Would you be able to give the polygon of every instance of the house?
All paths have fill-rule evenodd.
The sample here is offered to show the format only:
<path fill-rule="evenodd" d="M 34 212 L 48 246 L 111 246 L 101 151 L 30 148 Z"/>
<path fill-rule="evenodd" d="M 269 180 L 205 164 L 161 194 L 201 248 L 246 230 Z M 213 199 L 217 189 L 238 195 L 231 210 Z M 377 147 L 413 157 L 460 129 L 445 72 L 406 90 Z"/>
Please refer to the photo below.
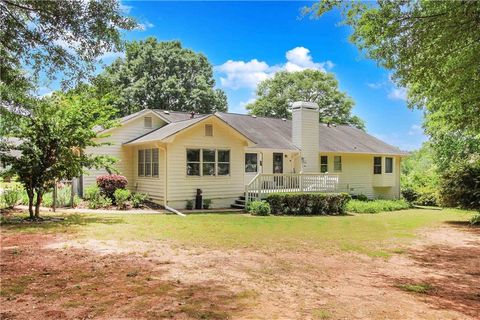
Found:
<path fill-rule="evenodd" d="M 95 154 L 108 154 L 118 158 L 117 169 L 130 181 L 128 186 L 132 191 L 147 193 L 153 202 L 179 209 L 185 208 L 186 201 L 194 199 L 198 188 L 203 192 L 203 198 L 212 199 L 212 207 L 228 207 L 235 202 L 239 208 L 244 204 L 244 194 L 250 199 L 263 197 L 271 191 L 334 191 L 365 195 L 371 198 L 398 198 L 400 194 L 400 162 L 406 153 L 395 147 L 383 142 L 361 130 L 350 126 L 318 123 L 318 107 L 315 103 L 297 102 L 292 105 L 292 120 L 219 112 L 207 115 L 161 110 L 143 110 L 120 119 L 120 126 L 103 131 L 111 136 L 101 139 L 114 144 L 85 151 Z M 106 172 L 91 170 L 82 176 L 80 185 L 83 190 L 95 182 L 96 177 Z"/>

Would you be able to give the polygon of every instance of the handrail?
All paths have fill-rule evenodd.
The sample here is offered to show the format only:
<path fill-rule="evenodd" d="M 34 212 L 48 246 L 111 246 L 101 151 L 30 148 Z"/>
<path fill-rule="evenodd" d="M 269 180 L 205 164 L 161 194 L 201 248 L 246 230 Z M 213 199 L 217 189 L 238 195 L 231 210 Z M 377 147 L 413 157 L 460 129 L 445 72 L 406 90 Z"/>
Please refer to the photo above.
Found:
<path fill-rule="evenodd" d="M 283 174 L 279 173 L 258 173 L 245 187 L 245 201 L 247 205 L 249 201 L 262 199 L 264 195 L 274 192 L 336 192 L 339 178 L 339 174 L 319 173 L 287 173 Z"/>

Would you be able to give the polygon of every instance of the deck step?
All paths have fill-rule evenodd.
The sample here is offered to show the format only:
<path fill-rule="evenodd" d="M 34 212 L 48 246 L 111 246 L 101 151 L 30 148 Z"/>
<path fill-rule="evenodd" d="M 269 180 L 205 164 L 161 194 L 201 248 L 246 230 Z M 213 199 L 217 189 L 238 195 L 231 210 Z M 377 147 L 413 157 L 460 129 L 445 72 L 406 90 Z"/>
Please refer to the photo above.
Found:
<path fill-rule="evenodd" d="M 240 196 L 239 199 L 242 200 L 246 200 L 246 197 L 244 196 Z"/>
<path fill-rule="evenodd" d="M 232 203 L 231 208 L 238 209 L 245 209 L 245 206 L 241 204 L 236 203 L 234 204 L 233 205 Z"/>
<path fill-rule="evenodd" d="M 234 201 L 236 202 L 234 203 L 238 204 L 245 205 L 245 199 L 238 199 Z"/>

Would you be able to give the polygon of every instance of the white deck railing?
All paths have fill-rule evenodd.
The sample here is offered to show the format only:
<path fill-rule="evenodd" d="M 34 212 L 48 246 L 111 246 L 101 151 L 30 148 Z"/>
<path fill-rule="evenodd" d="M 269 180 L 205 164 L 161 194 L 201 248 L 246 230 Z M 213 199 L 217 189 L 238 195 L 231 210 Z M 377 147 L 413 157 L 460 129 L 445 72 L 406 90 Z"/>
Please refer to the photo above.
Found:
<path fill-rule="evenodd" d="M 319 173 L 306 173 L 274 174 L 269 174 L 259 173 L 246 185 L 245 194 L 246 204 L 250 201 L 264 199 L 269 193 L 278 192 L 335 192 L 337 189 L 338 180 L 338 175 Z"/>

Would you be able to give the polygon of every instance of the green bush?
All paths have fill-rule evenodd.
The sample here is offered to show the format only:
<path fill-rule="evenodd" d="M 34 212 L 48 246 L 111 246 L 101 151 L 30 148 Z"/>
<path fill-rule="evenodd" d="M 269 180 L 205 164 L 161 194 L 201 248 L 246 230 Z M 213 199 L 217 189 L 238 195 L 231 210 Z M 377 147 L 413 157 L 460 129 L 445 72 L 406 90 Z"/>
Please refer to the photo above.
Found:
<path fill-rule="evenodd" d="M 414 204 L 426 206 L 438 206 L 439 202 L 438 197 L 438 192 L 428 187 L 424 187 L 426 188 L 419 188 L 417 192 L 418 196 Z"/>
<path fill-rule="evenodd" d="M 346 205 L 351 198 L 350 194 L 344 193 L 272 193 L 267 196 L 267 201 L 270 205 L 272 214 L 304 215 L 321 215 L 328 214 L 333 215 L 346 213 L 345 212 Z"/>
<path fill-rule="evenodd" d="M 407 202 L 411 203 L 415 203 L 417 200 L 419 196 L 419 194 L 412 188 L 403 188 L 401 191 L 402 196 Z"/>
<path fill-rule="evenodd" d="M 21 191 L 22 190 L 15 186 L 4 189 L 2 196 L 4 202 L 7 208 L 12 208 L 16 205 L 18 204 L 21 199 Z"/>
<path fill-rule="evenodd" d="M 187 200 L 186 203 L 186 209 L 188 210 L 192 210 L 193 208 L 193 201 L 191 200 Z"/>
<path fill-rule="evenodd" d="M 460 207 L 468 209 L 480 209 L 480 156 L 473 156 L 471 159 L 460 164 L 454 166 L 442 175 L 440 186 L 440 198 L 443 205 L 451 207 Z"/>
<path fill-rule="evenodd" d="M 373 200 L 365 202 L 366 201 L 352 200 L 347 204 L 346 209 L 348 212 L 361 213 L 377 213 L 385 211 L 393 211 L 405 209 L 410 208 L 411 205 L 405 200 L 401 199 L 402 200 Z"/>
<path fill-rule="evenodd" d="M 100 188 L 95 185 L 90 185 L 92 186 L 87 187 L 85 191 L 84 199 L 88 201 L 88 208 L 91 209 L 95 209 L 108 207 L 112 205 L 112 203 L 111 199 L 106 197 L 101 194 Z"/>
<path fill-rule="evenodd" d="M 131 196 L 131 202 L 133 207 L 136 208 L 140 208 L 143 203 L 145 202 L 148 197 L 148 194 L 144 193 L 133 193 Z"/>
<path fill-rule="evenodd" d="M 270 204 L 265 201 L 253 201 L 248 204 L 247 209 L 248 212 L 254 215 L 263 216 L 268 216 L 271 212 Z"/>
<path fill-rule="evenodd" d="M 473 225 L 480 225 L 480 212 L 479 212 L 475 214 L 474 215 L 470 220 L 470 224 Z"/>
<path fill-rule="evenodd" d="M 369 200 L 367 196 L 363 194 L 354 194 L 350 196 L 352 197 L 351 198 L 355 200 L 363 201 L 367 201 Z"/>
<path fill-rule="evenodd" d="M 203 209 L 209 209 L 211 205 L 212 201 L 211 199 L 204 199 L 203 202 Z"/>
<path fill-rule="evenodd" d="M 124 210 L 126 209 L 128 204 L 128 200 L 130 199 L 131 193 L 128 189 L 116 189 L 114 193 L 115 202 L 120 210 Z"/>

